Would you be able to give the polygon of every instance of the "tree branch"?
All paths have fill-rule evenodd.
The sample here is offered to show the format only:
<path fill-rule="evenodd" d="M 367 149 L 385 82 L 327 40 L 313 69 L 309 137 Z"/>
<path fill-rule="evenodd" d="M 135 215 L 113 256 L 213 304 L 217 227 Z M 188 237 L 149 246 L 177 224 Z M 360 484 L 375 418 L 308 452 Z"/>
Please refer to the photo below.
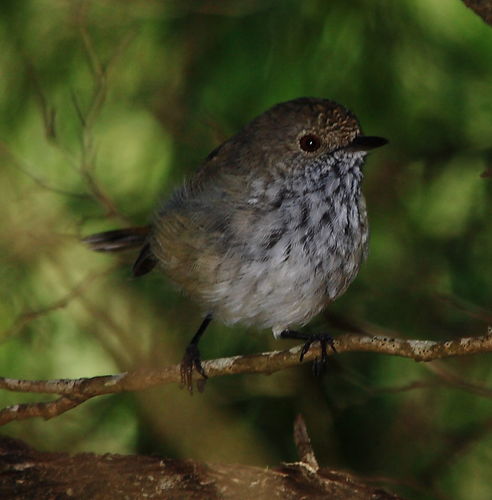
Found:
<path fill-rule="evenodd" d="M 492 25 L 492 0 L 463 0 L 464 4 L 471 9 L 484 20 L 487 24 Z"/>
<path fill-rule="evenodd" d="M 36 498 L 95 498 L 102 500 L 118 498 L 151 499 L 187 499 L 198 498 L 232 500 L 240 498 L 257 500 L 279 498 L 287 500 L 296 500 L 300 498 L 342 500 L 404 500 L 399 496 L 384 490 L 378 485 L 370 485 L 367 480 L 342 471 L 318 467 L 314 453 L 309 445 L 309 459 L 305 462 L 304 455 L 309 437 L 302 417 L 297 417 L 295 433 L 301 434 L 300 462 L 284 463 L 279 466 L 263 468 L 238 464 L 223 464 L 205 463 L 194 460 L 182 460 L 153 456 L 80 453 L 76 454 L 39 452 L 20 441 L 0 436 L 0 497 L 21 500 Z M 382 483 L 389 482 L 385 478 Z M 313 459 L 316 467 L 312 466 Z"/>
<path fill-rule="evenodd" d="M 90 398 L 106 394 L 128 391 L 136 391 L 171 383 L 180 383 L 180 364 L 156 369 L 144 369 L 113 375 L 74 379 L 40 380 L 23 380 L 0 377 L 0 389 L 18 392 L 53 394 L 63 396 L 55 401 L 38 403 L 15 405 L 0 410 L 0 426 L 11 421 L 35 417 L 51 418 L 77 406 Z M 417 361 L 431 361 L 445 358 L 479 353 L 492 352 L 492 330 L 486 335 L 438 342 L 425 340 L 410 340 L 380 336 L 366 336 L 354 334 L 341 335 L 333 341 L 338 353 L 349 352 L 370 352 L 393 355 L 413 359 Z M 297 346 L 288 350 L 267 352 L 251 355 L 216 359 L 203 362 L 203 366 L 209 378 L 227 375 L 247 373 L 262 373 L 269 374 L 298 365 L 301 346 Z M 313 345 L 304 358 L 304 362 L 313 361 L 320 353 L 318 345 Z"/>

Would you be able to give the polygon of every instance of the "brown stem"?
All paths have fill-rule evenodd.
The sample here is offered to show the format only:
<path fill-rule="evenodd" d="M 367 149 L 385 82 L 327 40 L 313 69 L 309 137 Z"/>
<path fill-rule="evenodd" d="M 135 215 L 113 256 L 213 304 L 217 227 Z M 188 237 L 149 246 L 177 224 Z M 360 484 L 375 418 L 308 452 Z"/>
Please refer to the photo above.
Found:
<path fill-rule="evenodd" d="M 79 405 L 86 400 L 96 396 L 127 391 L 135 391 L 170 383 L 180 383 L 180 365 L 175 365 L 156 369 L 144 369 L 113 375 L 74 379 L 40 380 L 22 380 L 0 377 L 0 388 L 11 391 L 36 393 L 55 394 L 65 396 L 53 402 L 16 405 L 0 410 L 0 425 L 16 420 L 36 417 L 51 418 Z M 365 336 L 354 334 L 344 334 L 333 341 L 338 353 L 349 352 L 371 352 L 404 357 L 420 361 L 430 361 L 455 356 L 492 352 L 492 334 L 438 342 L 423 340 L 409 340 L 379 336 Z M 209 378 L 227 375 L 246 373 L 264 373 L 269 374 L 298 364 L 302 346 L 297 346 L 288 350 L 268 352 L 245 356 L 240 356 L 204 361 L 203 366 Z M 319 354 L 319 346 L 313 345 L 304 358 L 304 362 L 313 361 Z"/>

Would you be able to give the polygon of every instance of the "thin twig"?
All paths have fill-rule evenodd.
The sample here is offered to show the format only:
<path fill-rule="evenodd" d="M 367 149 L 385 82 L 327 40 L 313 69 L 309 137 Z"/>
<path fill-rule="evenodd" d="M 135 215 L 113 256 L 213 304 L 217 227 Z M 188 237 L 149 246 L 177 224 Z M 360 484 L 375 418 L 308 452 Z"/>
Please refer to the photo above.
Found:
<path fill-rule="evenodd" d="M 128 391 L 137 391 L 163 384 L 180 383 L 181 378 L 179 364 L 158 369 L 145 369 L 113 375 L 77 379 L 39 380 L 22 380 L 6 378 L 0 378 L 0 388 L 11 391 L 37 393 L 56 394 L 70 398 L 70 404 L 64 399 L 47 403 L 17 405 L 0 410 L 0 425 L 16 420 L 39 416 L 50 418 L 60 414 L 90 398 L 106 394 Z M 455 356 L 492 352 L 492 335 L 477 336 L 439 342 L 422 340 L 411 340 L 374 336 L 364 336 L 353 334 L 346 334 L 337 338 L 334 342 L 337 352 L 371 352 L 399 356 L 421 361 L 430 361 Z M 271 373 L 297 365 L 302 346 L 297 346 L 288 350 L 267 352 L 253 355 L 216 359 L 203 362 L 203 366 L 209 378 L 227 375 L 246 373 Z M 304 358 L 304 362 L 311 361 L 320 355 L 319 346 L 313 346 Z"/>
<path fill-rule="evenodd" d="M 80 297 L 87 288 L 90 285 L 96 280 L 111 273 L 114 269 L 113 267 L 104 272 L 93 273 L 87 276 L 81 281 L 68 291 L 68 293 L 59 299 L 44 307 L 33 310 L 26 310 L 18 315 L 9 328 L 0 333 L 0 337 L 4 340 L 8 337 L 17 335 L 29 323 L 41 317 L 43 317 L 53 312 L 67 307 L 75 298 Z"/>
<path fill-rule="evenodd" d="M 300 461 L 305 464 L 311 467 L 315 472 L 319 470 L 319 465 L 316 458 L 303 416 L 299 413 L 294 422 L 294 440 L 298 453 Z"/>
<path fill-rule="evenodd" d="M 89 195 L 82 193 L 72 192 L 55 187 L 51 185 L 41 177 L 33 173 L 37 169 L 32 166 L 27 164 L 27 162 L 16 157 L 16 156 L 9 148 L 6 143 L 0 140 L 0 152 L 6 155 L 9 159 L 12 166 L 17 170 L 28 177 L 41 187 L 54 193 L 75 198 L 84 199 L 89 199 Z"/>

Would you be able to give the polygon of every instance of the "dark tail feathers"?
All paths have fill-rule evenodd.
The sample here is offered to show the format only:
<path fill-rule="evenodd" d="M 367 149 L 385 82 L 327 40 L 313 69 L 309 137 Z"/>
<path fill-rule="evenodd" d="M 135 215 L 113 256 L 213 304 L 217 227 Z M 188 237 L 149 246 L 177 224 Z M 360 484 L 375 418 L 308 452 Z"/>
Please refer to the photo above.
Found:
<path fill-rule="evenodd" d="M 140 253 L 132 268 L 133 275 L 137 277 L 150 272 L 155 266 L 157 262 L 150 249 L 150 245 L 145 241 L 150 230 L 150 226 L 144 226 L 108 231 L 91 235 L 82 239 L 91 250 L 99 252 L 117 252 L 135 248 L 141 248 Z"/>
<path fill-rule="evenodd" d="M 143 226 L 109 231 L 98 233 L 85 237 L 82 241 L 88 245 L 91 250 L 101 252 L 116 252 L 134 248 L 142 247 L 150 230 L 150 226 Z"/>

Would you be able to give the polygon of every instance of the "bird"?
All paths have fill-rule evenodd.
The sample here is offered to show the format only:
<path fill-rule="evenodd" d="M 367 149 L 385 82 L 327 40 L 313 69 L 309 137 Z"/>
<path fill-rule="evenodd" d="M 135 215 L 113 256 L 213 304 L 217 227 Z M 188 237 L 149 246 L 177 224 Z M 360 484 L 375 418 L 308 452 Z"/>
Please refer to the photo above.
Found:
<path fill-rule="evenodd" d="M 345 292 L 358 273 L 360 266 L 367 256 L 369 232 L 366 204 L 361 188 L 365 160 L 368 152 L 387 143 L 385 138 L 364 135 L 356 115 L 331 99 L 302 97 L 277 104 L 256 117 L 207 156 L 193 175 L 173 192 L 169 199 L 158 206 L 149 225 L 101 232 L 83 239 L 93 251 L 108 252 L 139 248 L 132 270 L 134 277 L 142 276 L 157 268 L 202 308 L 205 317 L 185 350 L 181 365 L 181 381 L 192 393 L 193 371 L 197 371 L 205 382 L 207 376 L 202 365 L 198 344 L 213 318 L 229 325 L 239 323 L 273 331 L 274 338 L 292 338 L 304 341 L 300 356 L 301 363 L 313 342 L 319 341 L 322 353 L 314 361 L 315 372 L 321 372 L 327 361 L 327 345 L 336 350 L 330 334 L 308 334 L 298 330 Z"/>

